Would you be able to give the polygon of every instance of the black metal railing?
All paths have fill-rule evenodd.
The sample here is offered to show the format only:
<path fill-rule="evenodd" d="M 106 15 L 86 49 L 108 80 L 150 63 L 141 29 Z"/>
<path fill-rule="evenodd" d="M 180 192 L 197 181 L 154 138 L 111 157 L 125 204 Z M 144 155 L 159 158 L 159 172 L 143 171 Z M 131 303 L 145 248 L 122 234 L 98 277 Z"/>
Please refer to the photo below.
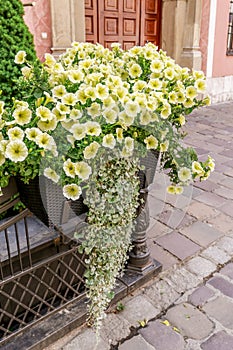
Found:
<path fill-rule="evenodd" d="M 21 213 L 14 217 L 9 219 L 3 220 L 0 226 L 0 240 L 1 244 L 0 267 L 0 346 L 7 340 L 21 331 L 68 304 L 73 301 L 85 296 L 83 275 L 85 270 L 84 256 L 78 253 L 78 247 L 74 244 L 64 244 L 58 233 L 54 231 L 51 231 L 26 209 Z"/>

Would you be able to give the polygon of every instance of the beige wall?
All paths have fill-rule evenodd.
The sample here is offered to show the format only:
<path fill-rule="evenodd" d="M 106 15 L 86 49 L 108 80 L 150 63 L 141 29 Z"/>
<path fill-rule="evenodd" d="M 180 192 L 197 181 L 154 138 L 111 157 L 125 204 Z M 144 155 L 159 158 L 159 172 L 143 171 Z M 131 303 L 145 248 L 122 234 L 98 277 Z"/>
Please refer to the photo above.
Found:
<path fill-rule="evenodd" d="M 190 68 L 201 69 L 201 53 L 199 45 L 200 39 L 201 18 L 202 4 L 202 0 L 162 0 L 162 17 L 161 46 L 167 53 L 175 59 L 178 64 L 189 67 Z"/>
<path fill-rule="evenodd" d="M 85 41 L 85 25 L 84 4 L 84 0 L 50 0 L 51 7 L 52 29 L 52 51 L 55 56 L 65 51 L 65 49 L 69 47 L 73 41 Z"/>

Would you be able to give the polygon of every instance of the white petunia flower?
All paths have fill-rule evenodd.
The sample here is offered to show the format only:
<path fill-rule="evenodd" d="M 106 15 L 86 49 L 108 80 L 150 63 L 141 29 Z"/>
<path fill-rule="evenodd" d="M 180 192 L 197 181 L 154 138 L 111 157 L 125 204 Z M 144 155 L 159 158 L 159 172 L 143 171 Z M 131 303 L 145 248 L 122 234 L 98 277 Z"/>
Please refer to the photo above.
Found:
<path fill-rule="evenodd" d="M 148 137 L 144 139 L 145 145 L 146 143 L 146 148 L 149 149 L 156 149 L 158 146 L 158 140 L 152 135 L 148 136 Z"/>
<path fill-rule="evenodd" d="M 178 176 L 181 182 L 185 182 L 191 179 L 191 173 L 190 169 L 189 169 L 186 167 L 182 167 L 178 172 Z"/>
<path fill-rule="evenodd" d="M 85 125 L 86 125 L 86 132 L 88 135 L 95 136 L 99 136 L 102 130 L 101 131 L 101 127 L 99 123 L 93 121 L 92 123 L 92 121 L 88 121 Z"/>
<path fill-rule="evenodd" d="M 95 157 L 97 153 L 100 146 L 95 140 L 94 142 L 93 142 L 85 148 L 83 154 L 84 154 L 84 158 L 86 159 L 90 159 Z"/>
<path fill-rule="evenodd" d="M 128 151 L 133 151 L 134 147 L 134 139 L 130 137 L 126 137 L 124 141 L 125 141 L 125 146 Z"/>
<path fill-rule="evenodd" d="M 81 162 L 75 163 L 75 171 L 76 175 L 78 175 L 80 179 L 85 180 L 87 180 L 92 172 L 92 169 L 86 162 L 82 161 Z"/>
<path fill-rule="evenodd" d="M 22 141 L 24 137 L 24 131 L 20 128 L 16 126 L 16 127 L 9 129 L 7 133 L 9 137 L 10 142 L 11 141 L 16 140 Z"/>
<path fill-rule="evenodd" d="M 63 169 L 65 173 L 68 177 L 75 178 L 76 173 L 75 170 L 75 164 L 69 159 L 68 159 L 64 162 L 63 167 Z"/>
<path fill-rule="evenodd" d="M 26 59 L 26 55 L 27 55 L 25 51 L 21 50 L 15 55 L 14 63 L 15 62 L 17 64 L 22 64 L 24 63 Z"/>
<path fill-rule="evenodd" d="M 71 131 L 73 135 L 76 140 L 80 140 L 84 138 L 86 135 L 87 129 L 85 124 L 77 124 L 79 123 L 75 124 L 71 127 Z"/>
<path fill-rule="evenodd" d="M 59 86 L 55 86 L 52 90 L 52 93 L 54 97 L 61 99 L 67 92 L 65 86 L 63 85 L 57 85 Z"/>
<path fill-rule="evenodd" d="M 104 136 L 103 139 L 102 145 L 107 148 L 113 149 L 115 147 L 116 143 L 116 141 L 113 135 L 112 134 L 108 134 Z"/>
<path fill-rule="evenodd" d="M 30 109 L 22 107 L 18 107 L 13 113 L 13 116 L 15 120 L 19 125 L 23 125 L 28 124 L 31 120 L 32 115 L 32 111 Z"/>
<path fill-rule="evenodd" d="M 66 105 L 69 105 L 74 106 L 76 104 L 77 100 L 77 98 L 75 94 L 73 93 L 69 93 L 65 94 L 62 98 L 62 103 Z"/>
<path fill-rule="evenodd" d="M 127 115 L 132 117 L 136 117 L 139 112 L 140 112 L 140 107 L 138 103 L 134 101 L 130 101 L 125 104 L 125 111 Z"/>
<path fill-rule="evenodd" d="M 52 168 L 48 167 L 49 168 L 44 169 L 44 176 L 49 179 L 56 183 L 58 183 L 58 182 L 60 178 L 60 177 Z"/>
<path fill-rule="evenodd" d="M 35 140 L 37 136 L 42 134 L 42 131 L 39 129 L 35 127 L 31 127 L 33 128 L 27 128 L 25 131 L 25 133 L 28 139 L 32 141 L 36 141 Z"/>
<path fill-rule="evenodd" d="M 75 184 L 68 184 L 63 187 L 63 194 L 67 199 L 76 200 L 79 198 L 82 192 L 81 189 L 81 187 Z"/>
<path fill-rule="evenodd" d="M 7 144 L 5 154 L 5 156 L 14 162 L 20 162 L 25 160 L 28 154 L 28 150 L 25 144 L 21 141 L 15 140 L 16 141 L 11 141 Z"/>

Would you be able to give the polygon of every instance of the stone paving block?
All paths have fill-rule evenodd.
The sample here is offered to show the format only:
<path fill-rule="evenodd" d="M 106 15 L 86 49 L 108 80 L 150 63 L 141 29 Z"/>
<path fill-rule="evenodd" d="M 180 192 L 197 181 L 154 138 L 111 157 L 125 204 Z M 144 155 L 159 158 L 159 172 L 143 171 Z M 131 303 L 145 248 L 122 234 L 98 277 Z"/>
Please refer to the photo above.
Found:
<path fill-rule="evenodd" d="M 203 306 L 203 310 L 210 316 L 220 322 L 223 326 L 228 328 L 233 329 L 233 302 L 231 301 L 227 298 L 223 296 L 219 296 L 214 300 L 208 302 Z"/>
<path fill-rule="evenodd" d="M 207 181 L 203 181 L 197 182 L 195 183 L 195 187 L 197 187 L 206 190 L 204 191 L 208 191 L 211 192 L 220 187 L 221 186 L 209 180 L 205 180 Z"/>
<path fill-rule="evenodd" d="M 220 249 L 216 246 L 212 246 L 202 251 L 201 255 L 209 259 L 218 264 L 223 264 L 227 262 L 231 259 L 231 256 L 227 254 L 227 253 Z"/>
<path fill-rule="evenodd" d="M 233 336 L 228 334 L 224 331 L 219 331 L 221 332 L 216 333 L 213 335 L 207 340 L 201 344 L 201 349 L 204 350 L 232 350 L 233 348 Z"/>
<path fill-rule="evenodd" d="M 200 346 L 200 342 L 195 340 L 189 339 L 186 341 L 186 345 L 185 350 L 202 350 Z"/>
<path fill-rule="evenodd" d="M 207 317 L 206 315 L 199 310 L 193 306 L 187 303 L 183 303 L 173 307 L 173 308 L 169 309 L 165 317 L 176 327 L 180 330 L 181 334 L 190 338 L 195 339 L 201 339 L 205 338 L 210 335 L 213 329 L 214 325 Z"/>
<path fill-rule="evenodd" d="M 208 283 L 208 284 L 212 285 L 212 286 L 220 291 L 225 295 L 230 297 L 233 298 L 233 284 L 228 281 L 225 279 L 219 276 L 215 276 L 209 280 Z"/>
<path fill-rule="evenodd" d="M 173 232 L 165 235 L 156 239 L 156 243 L 158 244 L 180 259 L 183 260 L 190 256 L 194 255 L 194 254 L 200 250 L 200 246 L 196 244 L 187 238 L 180 234 L 174 231 Z"/>
<path fill-rule="evenodd" d="M 167 226 L 163 224 L 158 221 L 156 221 L 153 226 L 150 227 L 152 228 L 148 228 L 147 232 L 147 236 L 150 240 L 150 238 L 155 238 L 165 234 L 166 233 L 168 233 L 172 231 L 172 229 Z"/>
<path fill-rule="evenodd" d="M 223 183 L 226 178 L 226 176 L 219 172 L 215 170 L 215 171 L 211 173 L 211 181 L 214 182 L 222 184 L 225 186 L 227 185 Z"/>
<path fill-rule="evenodd" d="M 225 177 L 221 182 L 222 185 L 227 187 L 231 189 L 233 189 L 233 177 L 231 177 L 225 176 Z M 229 169 L 228 171 L 230 171 Z M 232 171 L 233 173 L 233 170 Z"/>
<path fill-rule="evenodd" d="M 209 218 L 214 217 L 218 214 L 219 214 L 219 211 L 218 211 L 214 208 L 207 205 L 203 203 L 201 203 L 195 200 L 193 200 L 189 207 L 187 211 L 190 215 L 195 216 L 197 219 L 202 220 Z"/>
<path fill-rule="evenodd" d="M 208 205 L 212 206 L 217 208 L 225 204 L 226 203 L 226 199 L 216 194 L 208 192 L 205 192 L 195 198 L 197 200 Z"/>
<path fill-rule="evenodd" d="M 160 213 L 164 210 L 165 202 L 158 199 L 151 195 L 148 196 L 148 201 L 150 216 L 156 219 L 157 219 Z"/>
<path fill-rule="evenodd" d="M 223 250 L 225 250 L 228 254 L 232 255 L 233 253 L 233 238 L 229 237 L 224 237 L 220 239 L 216 244 L 216 246 Z"/>
<path fill-rule="evenodd" d="M 229 199 L 233 199 L 233 189 L 230 189 L 222 186 L 220 187 L 215 189 L 214 192 L 215 193 L 225 198 Z"/>
<path fill-rule="evenodd" d="M 153 346 L 146 342 L 142 336 L 139 335 L 134 337 L 129 340 L 125 341 L 122 345 L 119 346 L 118 350 L 158 350 L 153 347 Z"/>
<path fill-rule="evenodd" d="M 135 297 L 126 303 L 123 311 L 119 313 L 119 317 L 122 318 L 126 319 L 129 323 L 135 327 L 139 327 L 139 321 L 144 320 L 144 319 L 149 320 L 155 318 L 160 312 L 160 310 L 154 307 L 148 300 L 145 296 L 140 295 Z"/>
<path fill-rule="evenodd" d="M 187 197 L 182 194 L 178 195 L 167 194 L 166 201 L 166 202 L 170 204 L 177 209 L 183 209 L 188 207 L 191 201 L 192 197 L 192 196 Z"/>
<path fill-rule="evenodd" d="M 215 228 L 220 231 L 224 233 L 227 233 L 233 229 L 233 217 L 231 217 L 223 213 L 219 213 L 217 216 L 210 218 L 207 219 L 207 222 L 213 226 Z"/>
<path fill-rule="evenodd" d="M 206 277 L 208 276 L 215 271 L 217 266 L 212 262 L 204 258 L 200 257 L 196 257 L 192 259 L 187 263 L 187 268 L 192 272 L 196 274 L 197 276 Z"/>
<path fill-rule="evenodd" d="M 183 350 L 185 345 L 184 341 L 180 334 L 173 330 L 173 328 L 169 326 L 164 325 L 161 320 L 155 320 L 157 321 L 150 322 L 148 326 L 145 328 L 140 329 L 139 332 L 147 342 L 154 346 L 156 350 Z M 134 350 L 137 350 L 136 346 Z"/>
<path fill-rule="evenodd" d="M 158 282 L 151 286 L 146 288 L 144 292 L 146 296 L 147 297 L 148 297 L 150 302 L 157 308 L 164 309 L 171 305 L 174 301 L 178 299 L 179 295 L 175 289 L 174 290 L 174 285 L 173 287 L 165 281 L 163 280 L 158 281 Z"/>
<path fill-rule="evenodd" d="M 223 235 L 223 233 L 215 229 L 209 225 L 205 223 L 198 221 L 187 227 L 180 229 L 180 232 L 190 239 L 203 247 L 206 247 L 213 242 Z"/>
<path fill-rule="evenodd" d="M 194 218 L 190 216 L 183 211 L 179 209 L 174 208 L 172 209 L 163 211 L 159 216 L 159 220 L 163 223 L 172 228 L 175 229 L 179 227 L 186 226 L 190 224 L 194 221 Z"/>
<path fill-rule="evenodd" d="M 106 318 L 104 319 L 103 324 L 100 331 L 100 335 L 106 343 L 115 345 L 119 340 L 126 338 L 130 333 L 130 323 L 126 320 L 122 318 L 121 319 L 118 315 L 112 314 L 108 314 Z"/>
<path fill-rule="evenodd" d="M 110 348 L 109 344 L 108 344 L 102 340 L 104 339 L 99 339 L 98 343 L 97 344 L 97 339 L 95 334 L 92 330 L 88 329 L 76 337 L 70 342 L 64 346 L 63 345 L 62 350 L 76 350 L 80 349 L 91 350 L 95 349 L 98 350 L 109 350 Z"/>
<path fill-rule="evenodd" d="M 232 217 L 233 217 L 233 201 L 228 200 L 227 202 L 226 200 L 226 203 L 219 207 L 219 210 Z"/>
<path fill-rule="evenodd" d="M 202 279 L 200 276 L 197 276 L 189 271 L 185 268 L 183 268 L 183 267 L 179 269 L 170 274 L 169 278 L 165 278 L 167 282 L 172 284 L 170 285 L 175 287 L 172 287 L 180 294 L 185 292 L 186 291 L 195 287 L 199 284 Z"/>
<path fill-rule="evenodd" d="M 152 241 L 150 240 L 148 240 L 148 246 L 150 251 L 151 257 L 155 259 L 161 263 L 162 265 L 162 269 L 163 271 L 168 269 L 173 266 L 179 262 L 179 260 L 172 255 L 170 253 L 163 249 Z"/>
<path fill-rule="evenodd" d="M 192 293 L 192 294 L 188 296 L 188 301 L 195 306 L 203 306 L 210 298 L 214 296 L 214 292 L 206 286 L 202 286 L 198 288 Z"/>
<path fill-rule="evenodd" d="M 224 171 L 224 175 L 226 175 L 230 177 L 233 177 L 233 168 L 230 169 L 225 172 Z M 233 181 L 232 183 L 232 188 L 233 186 Z"/>
<path fill-rule="evenodd" d="M 233 262 L 229 263 L 225 266 L 218 272 L 221 274 L 223 274 L 227 276 L 232 279 L 233 279 L 233 263 L 231 263 Z"/>

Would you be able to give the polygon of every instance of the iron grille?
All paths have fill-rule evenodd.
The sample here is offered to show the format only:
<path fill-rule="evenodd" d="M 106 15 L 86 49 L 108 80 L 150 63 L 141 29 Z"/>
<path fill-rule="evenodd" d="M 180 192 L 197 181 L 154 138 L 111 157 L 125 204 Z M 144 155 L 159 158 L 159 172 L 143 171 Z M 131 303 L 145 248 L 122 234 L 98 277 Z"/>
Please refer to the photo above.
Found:
<path fill-rule="evenodd" d="M 233 0 L 231 0 L 230 3 L 229 21 L 228 27 L 228 31 L 227 46 L 227 55 L 233 55 Z"/>
<path fill-rule="evenodd" d="M 83 276 L 85 269 L 84 256 L 79 254 L 77 246 L 69 244 L 65 245 L 59 238 L 59 234 L 53 232 L 44 244 L 37 244 L 33 246 L 33 236 L 30 231 L 31 226 L 29 221 L 36 218 L 31 216 L 30 211 L 26 210 L 13 218 L 0 225 L 0 231 L 1 247 L 5 246 L 5 251 L 1 250 L 0 271 L 0 345 L 4 343 L 8 339 L 45 317 L 71 302 L 83 297 L 85 293 Z M 25 239 L 21 236 L 25 234 Z"/>

